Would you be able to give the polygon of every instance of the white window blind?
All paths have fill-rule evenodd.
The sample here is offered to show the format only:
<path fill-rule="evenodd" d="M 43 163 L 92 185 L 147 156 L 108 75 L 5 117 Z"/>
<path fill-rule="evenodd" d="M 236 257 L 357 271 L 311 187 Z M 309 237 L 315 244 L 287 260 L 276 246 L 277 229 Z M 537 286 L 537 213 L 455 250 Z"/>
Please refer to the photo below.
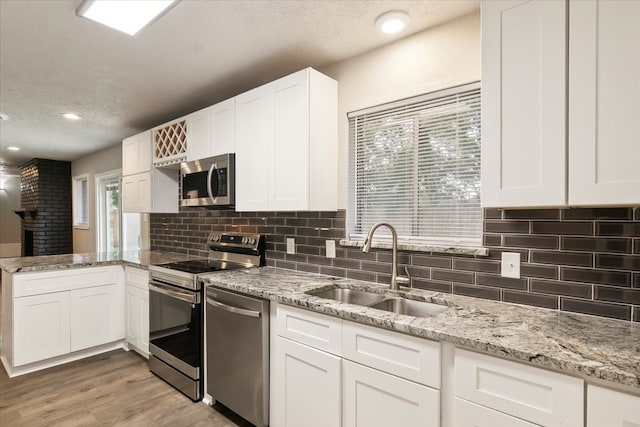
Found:
<path fill-rule="evenodd" d="M 350 166 L 350 179 L 348 223 L 349 239 L 362 240 L 374 222 L 385 220 L 395 226 L 400 240 L 406 243 L 464 246 L 480 246 L 482 234 L 482 210 L 480 206 L 480 83 L 474 83 L 355 112 L 349 114 Z"/>

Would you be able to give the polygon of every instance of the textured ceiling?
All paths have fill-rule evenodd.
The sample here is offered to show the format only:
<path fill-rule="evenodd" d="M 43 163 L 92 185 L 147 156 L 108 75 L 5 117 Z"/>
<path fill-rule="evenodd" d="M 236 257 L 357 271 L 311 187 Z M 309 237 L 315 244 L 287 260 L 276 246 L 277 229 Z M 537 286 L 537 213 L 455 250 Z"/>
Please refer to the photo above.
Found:
<path fill-rule="evenodd" d="M 1 0 L 0 5 L 0 112 L 10 116 L 9 120 L 0 122 L 0 163 L 16 165 L 35 157 L 70 160 L 119 142 L 123 138 L 232 96 L 307 66 L 320 67 L 343 60 L 478 9 L 480 1 L 395 1 L 293 1 L 228 1 L 184 0 L 151 26 L 132 37 L 75 15 L 79 1 Z M 375 18 L 385 11 L 398 9 L 408 11 L 412 19 L 409 27 L 403 34 L 392 36 L 377 33 L 374 23 Z M 62 119 L 60 113 L 69 111 L 80 114 L 83 120 L 74 122 Z M 9 152 L 7 146 L 20 146 L 21 152 Z"/>

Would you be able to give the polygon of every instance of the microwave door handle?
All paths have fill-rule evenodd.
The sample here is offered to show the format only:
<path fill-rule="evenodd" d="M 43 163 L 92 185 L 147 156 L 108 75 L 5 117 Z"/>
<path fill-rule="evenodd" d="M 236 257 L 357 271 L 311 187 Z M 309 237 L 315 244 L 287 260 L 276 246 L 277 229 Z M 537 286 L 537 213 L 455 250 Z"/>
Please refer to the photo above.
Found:
<path fill-rule="evenodd" d="M 216 163 L 212 164 L 209 170 L 207 182 L 207 188 L 209 197 L 213 200 L 217 197 L 217 189 L 218 185 L 217 180 L 217 167 Z M 213 193 L 212 188 L 212 178 L 215 178 L 215 190 L 216 190 L 215 194 Z"/>

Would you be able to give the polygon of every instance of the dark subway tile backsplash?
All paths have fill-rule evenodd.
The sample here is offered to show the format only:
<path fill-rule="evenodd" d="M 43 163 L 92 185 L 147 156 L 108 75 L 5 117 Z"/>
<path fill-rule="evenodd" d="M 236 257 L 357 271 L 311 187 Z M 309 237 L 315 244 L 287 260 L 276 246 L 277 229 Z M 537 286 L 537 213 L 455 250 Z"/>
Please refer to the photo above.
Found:
<path fill-rule="evenodd" d="M 488 256 L 477 256 L 401 251 L 398 255 L 398 273 L 404 275 L 407 265 L 413 287 L 438 292 L 451 293 L 640 322 L 640 208 L 617 208 L 534 209 L 514 210 L 485 209 L 483 244 L 490 249 Z M 296 270 L 388 284 L 391 276 L 391 251 L 379 249 L 364 254 L 359 248 L 337 246 L 335 259 L 325 257 L 325 240 L 339 240 L 345 237 L 345 211 L 329 212 L 241 212 L 196 208 L 173 214 L 151 214 L 151 233 L 152 249 L 172 251 L 206 257 L 205 241 L 210 230 L 266 233 L 267 265 Z M 521 259 L 521 279 L 503 278 L 500 274 L 500 259 L 504 251 L 520 253 Z M 289 236 L 296 239 L 296 254 L 286 255 L 286 240 Z"/>

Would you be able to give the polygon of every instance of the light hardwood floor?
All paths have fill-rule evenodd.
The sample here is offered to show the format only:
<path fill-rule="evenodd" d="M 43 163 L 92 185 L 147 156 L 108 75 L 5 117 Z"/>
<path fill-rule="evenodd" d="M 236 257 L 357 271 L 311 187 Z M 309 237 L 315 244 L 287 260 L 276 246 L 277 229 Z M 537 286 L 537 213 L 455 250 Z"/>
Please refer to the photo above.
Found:
<path fill-rule="evenodd" d="M 0 427 L 31 426 L 100 426 L 104 425 L 123 426 L 205 426 L 216 427 L 247 426 L 250 425 L 222 407 L 218 408 L 225 415 L 202 403 L 195 403 L 149 372 L 146 360 L 135 353 L 118 350 L 34 373 L 9 379 L 4 369 L 0 366 Z"/>

